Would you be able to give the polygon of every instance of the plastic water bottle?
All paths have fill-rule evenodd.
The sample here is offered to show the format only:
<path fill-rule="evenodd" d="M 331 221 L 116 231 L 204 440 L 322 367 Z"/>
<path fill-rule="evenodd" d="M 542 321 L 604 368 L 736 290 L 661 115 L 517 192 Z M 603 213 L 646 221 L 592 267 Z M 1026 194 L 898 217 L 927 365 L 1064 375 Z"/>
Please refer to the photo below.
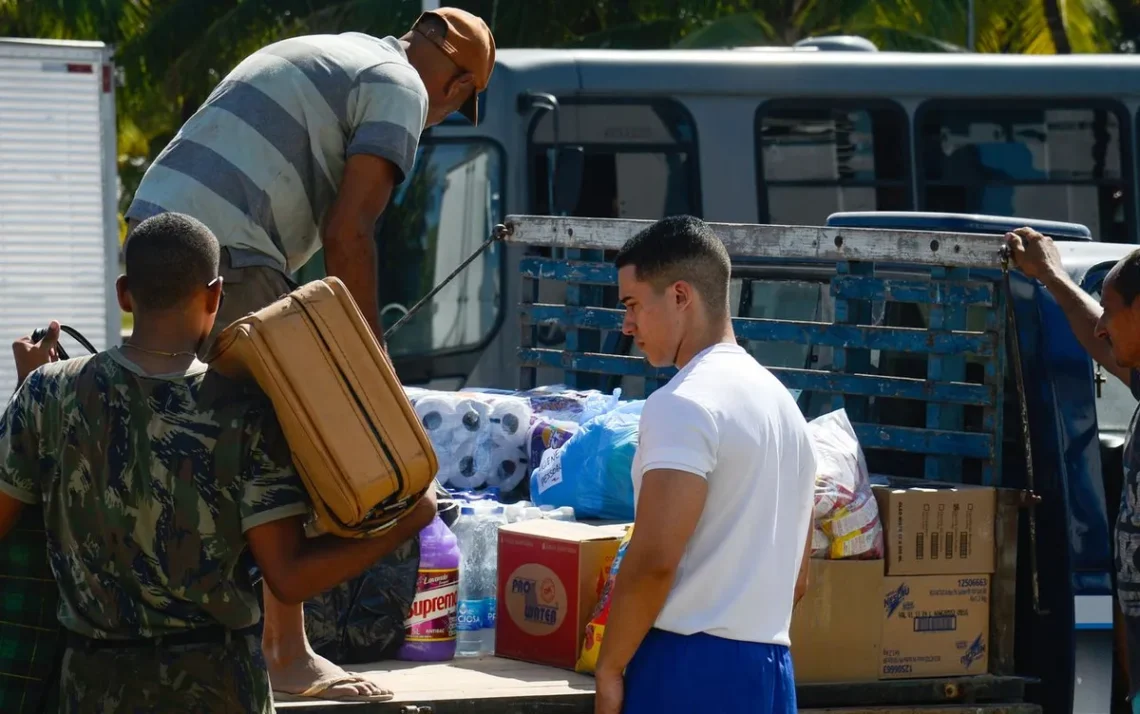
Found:
<path fill-rule="evenodd" d="M 502 506 L 495 506 L 490 508 L 486 516 L 481 519 L 480 530 L 484 546 L 483 571 L 483 589 L 485 619 L 481 645 L 483 654 L 493 654 L 495 647 L 495 637 L 497 617 L 497 591 L 498 583 L 497 572 L 498 530 L 500 526 L 506 523 L 505 510 Z"/>
<path fill-rule="evenodd" d="M 572 522 L 576 520 L 573 507 L 565 506 L 546 511 L 543 511 L 543 518 L 550 520 L 554 520 Z"/>
<path fill-rule="evenodd" d="M 461 506 L 459 518 L 453 529 L 459 544 L 460 556 L 456 651 L 456 657 L 467 657 L 478 656 L 483 650 L 484 623 L 486 616 L 482 582 L 483 578 L 481 563 L 485 556 L 479 534 L 480 518 L 473 505 Z"/>

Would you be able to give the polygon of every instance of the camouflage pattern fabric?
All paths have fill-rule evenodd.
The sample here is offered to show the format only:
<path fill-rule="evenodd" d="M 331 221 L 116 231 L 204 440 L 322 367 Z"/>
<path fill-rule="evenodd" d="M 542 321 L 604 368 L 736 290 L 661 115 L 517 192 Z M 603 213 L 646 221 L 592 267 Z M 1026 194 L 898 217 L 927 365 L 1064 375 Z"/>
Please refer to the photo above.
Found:
<path fill-rule="evenodd" d="M 126 639 L 157 637 L 212 625 L 242 630 L 259 622 L 261 614 L 250 573 L 252 562 L 243 533 L 251 527 L 307 512 L 308 500 L 268 400 L 257 390 L 231 382 L 196 362 L 186 373 L 147 377 L 115 347 L 97 355 L 53 363 L 34 372 L 17 391 L 0 420 L 0 490 L 31 505 L 42 502 L 49 560 L 60 592 L 59 620 L 69 631 L 93 638 Z M 105 676 L 86 684 L 94 688 L 107 684 Z M 111 656 L 106 649 L 95 656 L 105 663 Z"/>
<path fill-rule="evenodd" d="M 305 629 L 311 645 L 317 653 L 339 664 L 369 663 L 392 658 L 404 639 L 404 623 L 409 615 L 415 592 L 420 557 L 419 540 L 417 536 L 411 539 L 357 577 L 339 585 L 304 604 Z"/>
<path fill-rule="evenodd" d="M 235 637 L 229 644 L 88 650 L 68 647 L 63 658 L 61 682 L 61 711 L 91 714 L 272 714 L 273 708 L 268 677 L 258 636 Z"/>

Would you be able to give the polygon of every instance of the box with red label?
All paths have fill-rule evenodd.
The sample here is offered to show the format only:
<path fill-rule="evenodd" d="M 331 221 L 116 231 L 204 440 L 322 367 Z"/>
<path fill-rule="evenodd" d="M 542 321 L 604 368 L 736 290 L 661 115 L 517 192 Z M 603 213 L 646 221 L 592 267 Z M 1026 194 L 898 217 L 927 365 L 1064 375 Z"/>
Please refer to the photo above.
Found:
<path fill-rule="evenodd" d="M 495 655 L 573 670 L 578 658 L 586 625 L 599 598 L 599 582 L 604 582 L 605 572 L 615 556 L 626 525 L 591 525 L 584 523 L 536 519 L 504 526 L 499 529 L 498 578 Z"/>

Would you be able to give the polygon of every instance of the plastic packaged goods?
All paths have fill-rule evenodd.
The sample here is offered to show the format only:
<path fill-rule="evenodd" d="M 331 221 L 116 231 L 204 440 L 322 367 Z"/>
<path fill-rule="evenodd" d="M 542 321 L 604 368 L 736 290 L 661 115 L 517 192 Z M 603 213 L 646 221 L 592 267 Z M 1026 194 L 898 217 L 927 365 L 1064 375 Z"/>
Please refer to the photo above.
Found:
<path fill-rule="evenodd" d="M 841 409 L 823 415 L 809 422 L 808 427 L 817 463 L 812 544 L 812 557 L 831 559 L 880 559 L 884 552 L 883 532 L 876 501 L 873 495 L 863 452 L 845 410 Z"/>
<path fill-rule="evenodd" d="M 625 533 L 612 563 L 607 571 L 598 602 L 586 627 L 581 653 L 575 667 L 576 672 L 591 673 L 595 671 L 598 656 L 600 652 L 608 617 L 614 584 L 623 558 L 633 534 L 632 524 Z"/>
<path fill-rule="evenodd" d="M 506 493 L 519 486 L 528 475 L 528 446 L 533 412 L 527 399 L 506 395 L 476 392 L 448 392 L 406 389 L 415 411 L 435 449 L 439 465 L 438 480 L 447 487 L 462 490 L 475 490 L 490 486 Z"/>
<path fill-rule="evenodd" d="M 489 500 L 476 502 L 462 507 L 459 519 L 454 530 L 459 544 L 460 556 L 456 656 L 470 657 L 493 653 L 495 638 L 495 619 L 497 611 L 497 560 L 498 528 L 506 523 L 505 510 L 501 504 Z"/>
<path fill-rule="evenodd" d="M 578 518 L 594 518 L 612 520 L 633 520 L 634 500 L 631 472 L 637 445 L 640 415 L 644 400 L 625 403 L 585 423 L 562 445 L 544 452 L 539 465 L 530 476 L 530 496 L 538 506 L 573 507 Z"/>

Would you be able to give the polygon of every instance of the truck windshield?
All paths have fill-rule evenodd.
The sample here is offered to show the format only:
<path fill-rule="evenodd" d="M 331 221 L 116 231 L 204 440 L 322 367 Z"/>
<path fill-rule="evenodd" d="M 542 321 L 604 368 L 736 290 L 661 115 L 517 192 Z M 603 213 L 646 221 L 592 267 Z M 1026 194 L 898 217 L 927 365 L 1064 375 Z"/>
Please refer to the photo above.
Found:
<path fill-rule="evenodd" d="M 383 325 L 391 326 L 481 244 L 502 219 L 502 187 L 503 161 L 500 149 L 493 142 L 478 140 L 423 140 L 411 176 L 396 189 L 375 230 L 378 254 L 378 286 Z M 388 347 L 392 358 L 476 349 L 491 333 L 501 309 L 502 252 L 495 244 L 458 276 L 394 334 Z M 297 276 L 302 282 L 324 276 L 323 256 L 314 259 Z"/>

